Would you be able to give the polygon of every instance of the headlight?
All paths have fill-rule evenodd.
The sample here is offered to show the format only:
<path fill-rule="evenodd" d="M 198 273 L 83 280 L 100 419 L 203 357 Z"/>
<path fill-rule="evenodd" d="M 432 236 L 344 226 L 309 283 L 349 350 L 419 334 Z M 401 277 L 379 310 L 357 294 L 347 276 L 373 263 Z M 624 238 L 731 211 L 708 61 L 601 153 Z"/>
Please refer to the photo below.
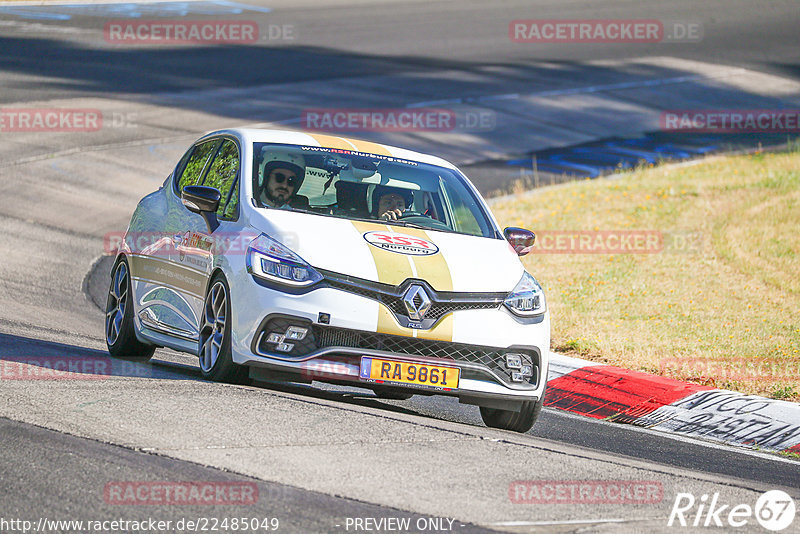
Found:
<path fill-rule="evenodd" d="M 317 271 L 291 250 L 279 242 L 263 234 L 249 244 L 247 252 L 247 266 L 248 272 L 255 276 L 275 282 L 296 286 L 307 286 L 317 282 L 323 278 Z"/>
<path fill-rule="evenodd" d="M 523 316 L 531 316 L 543 314 L 546 310 L 546 305 L 544 293 L 541 287 L 534 277 L 525 271 L 522 277 L 516 286 L 504 301 L 504 303 L 513 313 Z"/>

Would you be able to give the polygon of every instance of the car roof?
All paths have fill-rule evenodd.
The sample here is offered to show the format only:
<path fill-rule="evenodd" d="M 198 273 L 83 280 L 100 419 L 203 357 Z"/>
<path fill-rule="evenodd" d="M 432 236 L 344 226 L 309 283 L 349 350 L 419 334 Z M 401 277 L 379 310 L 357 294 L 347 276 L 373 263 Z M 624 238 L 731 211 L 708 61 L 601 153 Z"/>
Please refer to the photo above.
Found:
<path fill-rule="evenodd" d="M 238 137 L 246 144 L 259 143 L 276 143 L 330 148 L 348 150 L 393 157 L 452 169 L 456 169 L 454 165 L 442 158 L 393 146 L 363 140 L 320 133 L 285 130 L 246 128 L 234 128 L 209 132 L 204 137 L 226 134 Z"/>

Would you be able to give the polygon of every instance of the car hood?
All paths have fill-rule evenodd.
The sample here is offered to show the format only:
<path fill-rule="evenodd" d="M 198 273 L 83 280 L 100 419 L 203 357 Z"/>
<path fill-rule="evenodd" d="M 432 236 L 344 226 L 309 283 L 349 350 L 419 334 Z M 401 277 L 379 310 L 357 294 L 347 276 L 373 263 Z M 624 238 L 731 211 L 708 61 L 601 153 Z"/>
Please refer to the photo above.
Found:
<path fill-rule="evenodd" d="M 523 267 L 517 255 L 505 240 L 473 236 L 322 216 L 285 210 L 257 210 L 250 221 L 254 229 L 276 239 L 294 251 L 315 268 L 387 284 L 398 285 L 409 278 L 426 280 L 436 291 L 475 292 L 507 292 L 513 289 L 522 276 Z"/>

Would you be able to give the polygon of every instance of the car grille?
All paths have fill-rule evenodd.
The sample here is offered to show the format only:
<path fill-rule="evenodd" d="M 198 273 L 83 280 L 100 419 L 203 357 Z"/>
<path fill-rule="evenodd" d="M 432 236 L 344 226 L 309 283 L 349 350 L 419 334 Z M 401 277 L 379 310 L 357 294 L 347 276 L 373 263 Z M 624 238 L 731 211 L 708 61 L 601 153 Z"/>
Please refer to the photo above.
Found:
<path fill-rule="evenodd" d="M 493 371 L 507 383 L 511 383 L 511 371 L 506 368 L 504 355 L 508 352 L 523 354 L 523 358 L 527 357 L 529 361 L 525 362 L 538 368 L 539 363 L 538 354 L 530 350 L 506 349 L 459 343 L 428 340 L 417 338 L 375 333 L 315 325 L 311 328 L 319 348 L 334 347 L 343 347 L 385 351 L 412 356 L 429 357 L 482 365 Z M 537 373 L 530 379 L 535 382 Z"/>
<path fill-rule="evenodd" d="M 463 310 L 498 309 L 506 295 L 493 293 L 473 295 L 473 298 L 466 298 L 463 294 L 455 293 L 438 293 L 429 289 L 428 293 L 431 295 L 431 305 L 425 316 L 428 319 L 437 320 L 453 312 Z M 396 315 L 407 317 L 407 312 L 403 303 L 402 296 L 406 288 L 402 285 L 398 287 L 366 281 L 361 281 L 357 284 L 336 280 L 329 279 L 325 281 L 331 287 L 363 296 L 380 302 Z"/>
<path fill-rule="evenodd" d="M 537 386 L 540 363 L 539 354 L 535 349 L 501 348 L 461 343 L 432 340 L 363 331 L 313 324 L 309 320 L 280 315 L 268 317 L 259 333 L 256 352 L 265 355 L 277 355 L 293 358 L 301 358 L 318 350 L 339 347 L 345 348 L 381 351 L 404 355 L 439 359 L 479 365 L 491 370 L 504 382 L 515 387 L 523 386 L 526 384 L 511 381 L 511 371 L 506 366 L 505 354 L 511 352 L 522 355 L 523 363 L 532 365 L 534 372 L 527 385 Z M 294 346 L 290 352 L 276 352 L 276 345 L 266 342 L 269 332 L 283 333 L 292 325 L 308 328 L 307 336 L 302 341 L 290 341 Z M 478 371 L 464 370 L 464 377 L 473 375 Z"/>
<path fill-rule="evenodd" d="M 466 302 L 462 303 L 450 302 L 432 302 L 430 308 L 424 317 L 436 320 L 452 312 L 462 310 L 489 309 L 496 309 L 500 306 L 498 302 Z M 397 315 L 401 315 L 406 316 L 407 314 L 401 297 L 386 295 L 381 295 L 378 300 Z"/>

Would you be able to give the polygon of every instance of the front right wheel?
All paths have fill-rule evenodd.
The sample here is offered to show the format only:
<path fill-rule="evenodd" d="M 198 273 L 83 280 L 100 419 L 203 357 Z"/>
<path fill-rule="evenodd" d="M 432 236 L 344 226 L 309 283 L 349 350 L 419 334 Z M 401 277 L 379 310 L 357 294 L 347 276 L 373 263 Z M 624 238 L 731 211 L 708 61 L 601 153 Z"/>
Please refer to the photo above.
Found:
<path fill-rule="evenodd" d="M 537 419 L 543 404 L 543 395 L 538 401 L 523 401 L 520 411 L 507 410 L 491 408 L 481 406 L 479 411 L 484 422 L 488 427 L 514 431 L 524 433 L 531 429 Z"/>

